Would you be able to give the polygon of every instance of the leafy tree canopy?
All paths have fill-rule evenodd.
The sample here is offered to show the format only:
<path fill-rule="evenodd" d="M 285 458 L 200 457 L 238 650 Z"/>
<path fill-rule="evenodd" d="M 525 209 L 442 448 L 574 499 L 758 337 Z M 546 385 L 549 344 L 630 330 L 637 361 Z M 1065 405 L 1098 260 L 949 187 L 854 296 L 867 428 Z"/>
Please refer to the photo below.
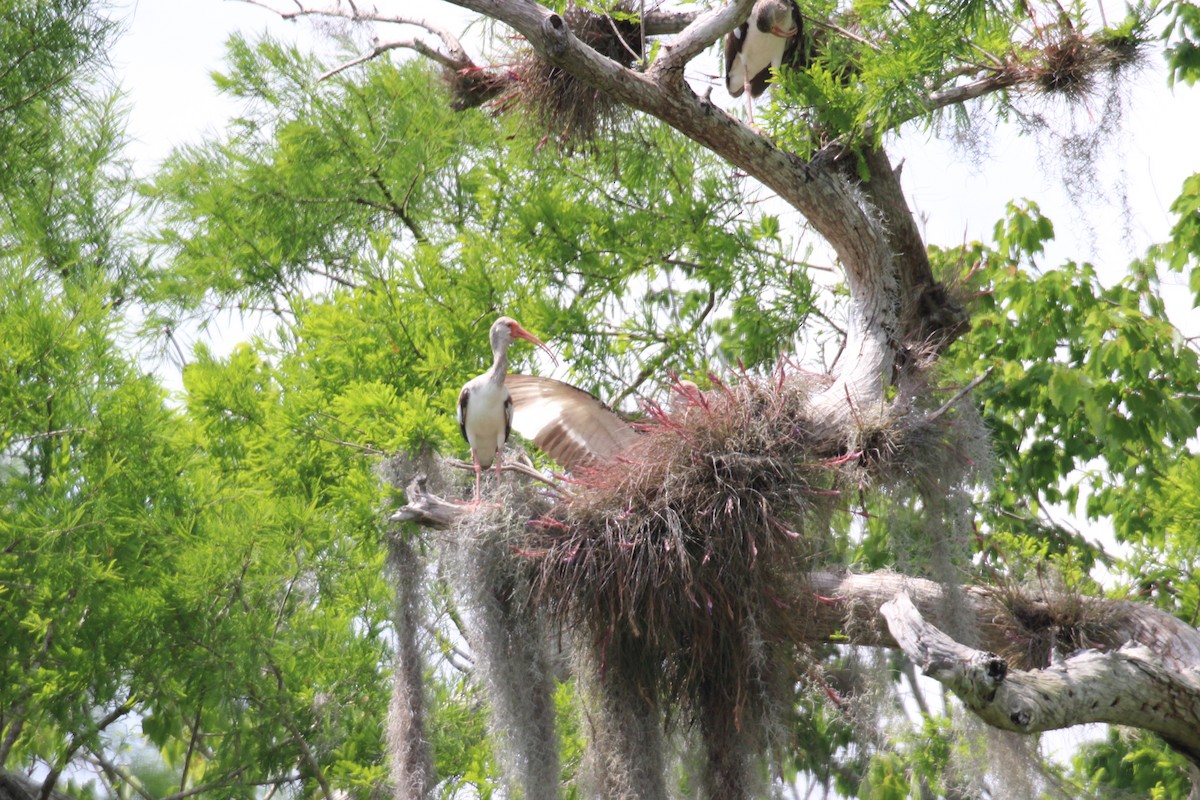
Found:
<path fill-rule="evenodd" d="M 486 366 L 485 330 L 500 311 L 556 343 L 565 377 L 631 409 L 661 393 L 672 375 L 768 374 L 780 356 L 839 341 L 844 313 L 806 238 L 786 230 L 749 180 L 663 124 L 624 117 L 570 157 L 515 115 L 455 111 L 439 75 L 422 62 L 375 60 L 315 84 L 331 66 L 272 39 L 233 38 L 218 87 L 245 101 L 245 113 L 218 136 L 178 151 L 135 193 L 121 161 L 120 107 L 93 80 L 112 25 L 88 3 L 17 3 L 5 7 L 0 82 L 0 524 L 0 672 L 0 767 L 49 771 L 48 788 L 86 768 L 112 793 L 252 795 L 277 785 L 308 794 L 377 793 L 386 781 L 383 722 L 397 635 L 385 562 L 386 512 L 398 497 L 376 472 L 380 455 L 463 451 L 451 413 L 459 386 Z M 994 479 L 971 500 L 978 537 L 958 566 L 972 577 L 1010 587 L 1040 580 L 1094 592 L 1097 563 L 1107 567 L 1109 592 L 1134 595 L 1196 625 L 1200 470 L 1192 444 L 1200 423 L 1198 352 L 1166 319 L 1158 270 L 1186 272 L 1200 301 L 1200 175 L 1181 186 L 1172 234 L 1108 287 L 1089 264 L 1035 265 L 1055 229 L 1033 201 L 1014 202 L 989 241 L 929 249 L 935 272 L 966 297 L 974 327 L 944 354 L 935 381 L 946 393 L 987 372 L 973 395 L 993 440 Z M 1059 80 L 1047 54 L 1074 41 L 1081 10 L 1046 20 L 1023 6 L 870 4 L 811 9 L 854 35 L 816 26 L 809 68 L 781 76 L 785 89 L 764 116 L 781 143 L 805 155 L 835 139 L 862 145 L 909 120 L 935 121 L 930 95 L 953 88 L 965 62 L 981 69 L 971 80 Z M 892 745 L 829 698 L 854 689 L 855 652 L 832 644 L 813 656 L 824 676 L 798 695 L 778 769 L 850 795 L 890 798 L 961 792 L 972 739 L 934 704 Z M 499 746 L 482 721 L 488 697 L 475 683 L 457 597 L 444 575 L 426 574 L 429 737 L 442 793 L 490 793 L 502 786 Z M 222 358 L 201 346 L 188 358 L 182 402 L 173 402 L 125 348 L 131 304 L 144 316 L 143 335 L 227 308 L 275 316 L 277 336 L 242 344 Z M 1042 765 L 1067 797 L 1114 787 L 1178 797 L 1189 781 L 1180 759 L 1155 738 L 1114 736 L 1083 749 L 1069 766 Z M 838 509 L 828 563 L 874 569 L 913 561 L 909 499 L 875 495 Z M 1194 5 L 1139 6 L 1080 48 L 1087 58 L 1128 59 L 1164 18 L 1173 81 L 1196 80 Z M 566 781 L 579 792 L 586 732 L 571 685 L 555 693 Z M 1125 549 L 1107 553 L 1094 533 L 1067 525 L 1063 515 L 1111 528 Z M 159 770 L 135 770 L 121 751 L 123 725 Z M 880 687 L 910 679 L 899 661 L 885 663 Z M 1008 114 L 1010 97 L 996 93 L 990 113 Z M 417 552 L 433 545 L 409 531 Z"/>

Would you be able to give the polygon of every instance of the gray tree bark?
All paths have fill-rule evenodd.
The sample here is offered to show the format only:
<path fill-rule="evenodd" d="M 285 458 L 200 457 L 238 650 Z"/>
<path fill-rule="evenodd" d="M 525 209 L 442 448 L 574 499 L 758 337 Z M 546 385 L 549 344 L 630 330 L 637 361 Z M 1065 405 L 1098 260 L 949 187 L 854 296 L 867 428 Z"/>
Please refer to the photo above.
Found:
<path fill-rule="evenodd" d="M 1059 655 L 1044 669 L 1017 670 L 997 654 L 963 646 L 924 620 L 907 593 L 901 592 L 878 608 L 895 640 L 917 666 L 955 693 L 978 717 L 993 727 L 1028 734 L 1096 722 L 1124 725 L 1154 731 L 1196 764 L 1200 759 L 1200 664 L 1176 665 L 1174 659 L 1132 640 L 1111 651 L 1087 649 L 1064 658 Z"/>
<path fill-rule="evenodd" d="M 1056 594 L 1035 595 L 990 587 L 957 587 L 955 613 L 970 619 L 982 650 L 960 645 L 939 629 L 948 624 L 946 588 L 936 582 L 886 571 L 867 574 L 816 572 L 807 576 L 813 593 L 832 600 L 809 608 L 808 640 L 813 643 L 837 640 L 856 645 L 902 649 L 925 673 L 947 685 L 985 723 L 1004 730 L 1033 733 L 1096 722 L 1126 725 L 1155 732 L 1200 767 L 1200 630 L 1152 607 L 1127 601 Z M 396 516 L 441 528 L 470 508 L 429 495 L 419 477 L 408 486 L 408 503 Z M 1049 642 L 1047 663 L 1022 670 L 994 652 L 1011 647 L 1015 631 L 1026 637 L 1042 636 Z M 1062 615 L 1049 612 L 1062 607 L 1072 608 L 1081 628 L 1086 626 L 1090 648 L 1074 653 L 1056 652 L 1053 641 L 1075 641 L 1071 631 L 1062 629 Z M 1059 619 L 1055 630 L 1038 630 L 1036 620 Z"/>

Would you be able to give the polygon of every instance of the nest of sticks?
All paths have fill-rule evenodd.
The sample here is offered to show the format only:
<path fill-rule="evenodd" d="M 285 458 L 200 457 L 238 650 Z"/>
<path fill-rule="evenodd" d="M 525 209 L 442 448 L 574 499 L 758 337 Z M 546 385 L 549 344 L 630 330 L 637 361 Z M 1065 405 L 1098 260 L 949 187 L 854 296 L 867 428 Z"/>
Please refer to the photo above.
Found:
<path fill-rule="evenodd" d="M 973 455 L 963 449 L 955 413 L 880 413 L 859 416 L 851 431 L 809 418 L 810 396 L 827 385 L 827 378 L 780 368 L 768 379 L 745 378 L 737 385 L 716 384 L 708 392 L 677 386 L 670 409 L 652 408 L 641 441 L 624 459 L 577 474 L 571 496 L 531 523 L 521 549 L 536 563 L 532 600 L 559 623 L 590 637 L 603 669 L 616 672 L 649 701 L 668 700 L 696 719 L 718 707 L 738 718 L 758 713 L 764 687 L 774 684 L 772 663 L 796 664 L 795 657 L 775 658 L 805 643 L 807 611 L 818 599 L 805 587 L 805 575 L 829 554 L 829 514 L 868 487 L 920 483 L 940 485 L 962 479 L 971 468 Z M 984 440 L 981 429 L 968 437 Z"/>
<path fill-rule="evenodd" d="M 569 73 L 542 60 L 530 50 L 521 60 L 518 66 L 520 99 L 531 109 L 542 126 L 559 135 L 564 143 L 591 142 L 605 126 L 613 123 L 626 107 L 607 94 L 584 83 Z M 629 68 L 642 60 L 644 48 L 641 24 L 632 18 L 637 8 L 636 4 L 623 2 L 616 5 L 610 14 L 602 14 L 570 4 L 562 15 L 572 33 L 596 52 Z"/>

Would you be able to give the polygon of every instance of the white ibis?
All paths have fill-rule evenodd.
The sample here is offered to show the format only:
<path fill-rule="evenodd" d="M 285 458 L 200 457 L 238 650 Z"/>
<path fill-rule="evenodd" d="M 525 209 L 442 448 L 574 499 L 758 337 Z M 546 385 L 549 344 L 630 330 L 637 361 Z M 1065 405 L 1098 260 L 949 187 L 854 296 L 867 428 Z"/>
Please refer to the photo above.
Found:
<path fill-rule="evenodd" d="M 480 502 L 482 470 L 492 465 L 494 460 L 498 479 L 502 465 L 502 449 L 510 434 L 513 416 L 513 402 L 505 385 L 508 348 L 515 339 L 522 339 L 532 342 L 554 357 L 544 343 L 510 317 L 500 317 L 490 328 L 490 342 L 493 353 L 493 363 L 489 370 L 466 383 L 459 395 L 457 417 L 463 436 L 470 446 L 476 478 L 475 491 L 475 503 Z"/>
<path fill-rule="evenodd" d="M 727 35 L 725 42 L 726 85 L 730 95 L 736 98 L 749 88 L 747 104 L 749 110 L 751 98 L 757 97 L 766 89 L 773 69 L 778 70 L 782 63 L 796 63 L 796 56 L 802 52 L 802 19 L 794 0 L 756 0 L 748 19 Z"/>
<path fill-rule="evenodd" d="M 532 441 L 566 470 L 606 460 L 630 447 L 639 437 L 635 429 L 596 397 L 585 390 L 554 379 L 510 373 L 505 382 L 513 402 L 512 426 L 524 437 Z"/>

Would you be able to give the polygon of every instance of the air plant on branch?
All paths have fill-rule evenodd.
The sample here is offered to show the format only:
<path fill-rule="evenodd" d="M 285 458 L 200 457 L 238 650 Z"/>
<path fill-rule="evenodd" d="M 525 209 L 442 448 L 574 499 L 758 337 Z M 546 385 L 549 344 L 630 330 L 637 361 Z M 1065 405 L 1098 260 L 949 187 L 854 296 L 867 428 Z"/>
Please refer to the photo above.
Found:
<path fill-rule="evenodd" d="M 794 685 L 810 604 L 824 601 L 805 588 L 805 573 L 820 566 L 830 550 L 829 515 L 868 488 L 898 484 L 956 482 L 971 469 L 972 455 L 963 451 L 957 418 L 945 408 L 929 414 L 889 413 L 889 408 L 860 409 L 851 432 L 809 417 L 809 398 L 828 384 L 825 378 L 781 366 L 767 379 L 744 375 L 736 386 L 717 382 L 707 391 L 678 387 L 670 410 L 652 408 L 641 441 L 623 457 L 575 475 L 570 495 L 530 524 L 521 551 L 537 563 L 533 602 L 592 643 L 603 671 L 633 684 L 637 696 L 679 709 L 690 722 L 724 717 L 741 734 L 748 720 L 769 718 L 773 691 Z M 913 399 L 896 402 L 911 409 Z"/>
<path fill-rule="evenodd" d="M 533 111 L 542 126 L 548 131 L 557 133 L 566 144 L 592 141 L 603 127 L 614 120 L 626 108 L 601 90 L 592 87 L 565 71 L 542 60 L 529 50 L 516 70 L 521 77 L 519 93 L 521 98 Z M 620 3 L 609 14 L 601 14 L 571 3 L 563 13 L 563 18 L 573 35 L 602 55 L 628 67 L 642 61 L 644 46 L 641 24 L 632 17 L 637 5 Z"/>

